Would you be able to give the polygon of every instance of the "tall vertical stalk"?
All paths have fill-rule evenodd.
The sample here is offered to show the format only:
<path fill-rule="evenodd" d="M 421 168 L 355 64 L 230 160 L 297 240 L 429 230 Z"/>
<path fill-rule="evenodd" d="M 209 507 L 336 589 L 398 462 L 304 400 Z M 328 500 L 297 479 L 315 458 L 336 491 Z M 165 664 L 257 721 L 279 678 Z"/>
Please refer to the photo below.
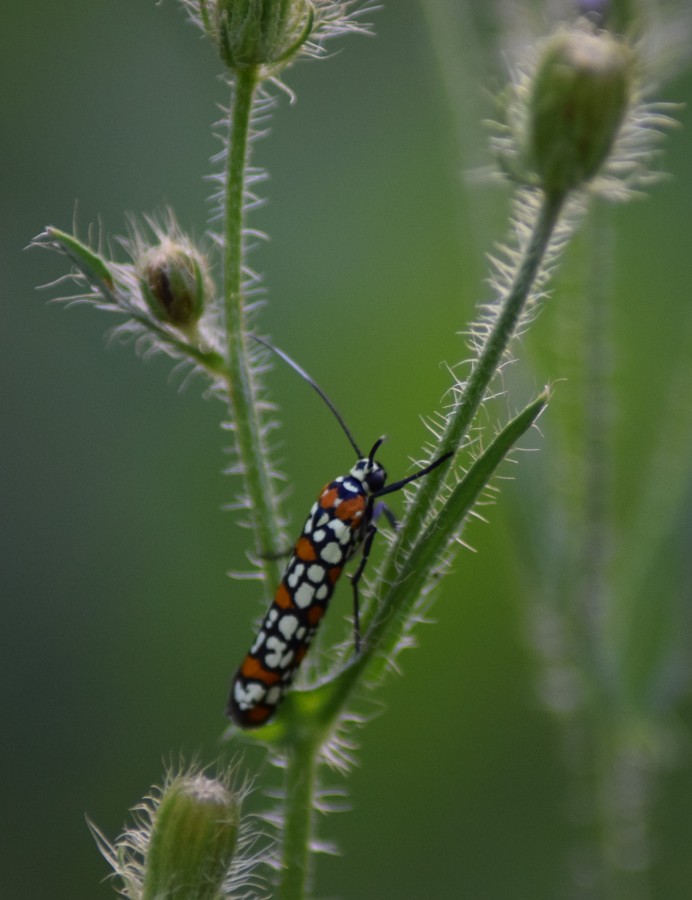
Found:
<path fill-rule="evenodd" d="M 276 555 L 280 548 L 276 502 L 266 462 L 258 410 L 258 406 L 246 341 L 246 314 L 243 295 L 244 217 L 246 178 L 253 104 L 259 83 L 258 72 L 254 66 L 237 71 L 235 78 L 224 183 L 224 219 L 223 284 L 228 363 L 227 387 L 238 452 L 242 463 L 255 535 L 258 563 L 267 583 L 274 584 L 280 577 L 280 567 Z"/>
<path fill-rule="evenodd" d="M 612 604 L 608 571 L 613 542 L 613 528 L 611 512 L 611 420 L 613 404 L 612 391 L 612 338 L 610 324 L 610 310 L 612 282 L 612 247 L 613 239 L 610 212 L 598 198 L 593 199 L 587 225 L 590 269 L 586 277 L 585 309 L 587 318 L 584 366 L 585 387 L 584 422 L 584 500 L 581 525 L 582 538 L 579 606 L 588 643 L 592 651 L 592 662 L 603 687 L 608 691 L 613 688 L 612 654 L 606 644 L 606 632 L 609 610 Z"/>
<path fill-rule="evenodd" d="M 622 640 L 611 563 L 615 539 L 612 502 L 612 411 L 614 407 L 611 311 L 613 283 L 613 232 L 611 211 L 596 197 L 591 205 L 589 221 L 590 267 L 586 280 L 587 337 L 584 362 L 585 395 L 584 450 L 585 473 L 579 589 L 577 599 L 586 650 L 584 657 L 595 681 L 594 707 L 591 711 L 593 734 L 593 809 L 599 820 L 596 825 L 602 891 L 615 900 L 646 900 L 650 895 L 648 868 L 649 771 L 646 757 L 631 726 L 629 702 L 623 682 Z"/>

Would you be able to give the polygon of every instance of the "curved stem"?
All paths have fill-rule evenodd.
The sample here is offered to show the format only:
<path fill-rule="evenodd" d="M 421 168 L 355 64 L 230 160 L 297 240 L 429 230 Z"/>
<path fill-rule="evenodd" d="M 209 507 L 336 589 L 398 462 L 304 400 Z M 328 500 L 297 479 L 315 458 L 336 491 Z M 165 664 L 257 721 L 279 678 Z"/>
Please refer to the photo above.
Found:
<path fill-rule="evenodd" d="M 238 453 L 242 462 L 260 567 L 268 584 L 277 583 L 281 574 L 276 555 L 283 549 L 280 545 L 277 511 L 257 409 L 256 391 L 246 344 L 246 316 L 243 293 L 244 225 L 245 187 L 252 108 L 259 81 L 257 69 L 249 68 L 236 72 L 229 141 L 226 158 L 224 203 L 225 219 L 225 234 L 223 260 L 225 322 L 227 337 L 228 370 L 227 387 Z"/>
<path fill-rule="evenodd" d="M 545 195 L 513 283 L 503 301 L 498 314 L 488 334 L 465 387 L 460 401 L 448 419 L 445 431 L 439 446 L 439 453 L 458 449 L 515 334 L 559 217 L 565 196 Z M 391 584 L 397 580 L 397 557 L 402 547 L 406 547 L 415 541 L 445 478 L 447 467 L 441 465 L 420 482 L 398 535 L 387 555 L 379 584 Z"/>

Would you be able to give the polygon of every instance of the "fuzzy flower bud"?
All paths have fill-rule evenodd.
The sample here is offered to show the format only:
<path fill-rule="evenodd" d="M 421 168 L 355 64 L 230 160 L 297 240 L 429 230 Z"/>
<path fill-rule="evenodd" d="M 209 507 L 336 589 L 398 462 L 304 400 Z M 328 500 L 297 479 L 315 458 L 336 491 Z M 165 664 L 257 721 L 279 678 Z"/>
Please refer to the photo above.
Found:
<path fill-rule="evenodd" d="M 540 177 L 543 189 L 550 194 L 560 196 L 593 178 L 609 154 L 630 102 L 631 87 L 632 53 L 628 47 L 605 32 L 593 33 L 583 30 L 558 33 L 546 43 L 532 86 L 529 123 L 529 150 L 533 167 Z"/>
<path fill-rule="evenodd" d="M 239 827 L 239 805 L 235 795 L 222 783 L 198 774 L 191 776 L 178 776 L 167 786 L 153 819 L 151 834 L 146 855 L 142 900 L 153 900 L 164 897 L 168 900 L 218 900 L 222 895 L 222 885 L 229 871 L 236 847 Z"/>
<path fill-rule="evenodd" d="M 206 5 L 206 25 L 218 47 L 221 56 L 226 65 L 234 71 L 249 68 L 261 68 L 272 71 L 287 63 L 299 50 L 311 34 L 314 22 L 314 6 L 307 0 L 216 0 Z"/>
<path fill-rule="evenodd" d="M 143 295 L 153 315 L 158 319 L 185 331 L 194 331 L 204 310 L 210 290 L 205 261 L 202 255 L 193 248 L 163 237 L 159 245 L 145 250 L 137 262 Z"/>

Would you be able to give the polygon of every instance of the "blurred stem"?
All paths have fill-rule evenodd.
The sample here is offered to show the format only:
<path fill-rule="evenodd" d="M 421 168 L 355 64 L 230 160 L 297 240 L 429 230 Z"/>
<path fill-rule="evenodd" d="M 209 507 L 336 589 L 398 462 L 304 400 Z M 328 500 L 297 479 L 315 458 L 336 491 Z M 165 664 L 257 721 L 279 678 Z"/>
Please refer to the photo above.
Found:
<path fill-rule="evenodd" d="M 278 893 L 279 900 L 302 900 L 305 894 L 309 872 L 309 863 L 311 844 L 318 744 L 311 741 L 297 741 L 288 750 L 285 765 L 285 786 L 286 796 L 282 846 L 282 863 Z"/>
<path fill-rule="evenodd" d="M 614 900 L 651 900 L 651 886 L 649 877 L 650 861 L 649 829 L 648 825 L 650 797 L 649 782 L 651 773 L 646 754 L 626 724 L 616 719 L 604 723 L 597 733 L 601 741 L 601 759 L 599 793 L 598 801 L 602 819 L 600 824 L 601 846 L 601 867 L 603 874 L 603 895 Z"/>
<path fill-rule="evenodd" d="M 612 415 L 613 406 L 612 315 L 614 237 L 611 208 L 597 198 L 592 201 L 587 229 L 590 267 L 586 284 L 586 338 L 584 356 L 584 488 L 581 525 L 582 540 L 577 581 L 577 600 L 583 644 L 581 660 L 585 681 L 593 686 L 588 695 L 591 708 L 585 711 L 593 761 L 582 760 L 591 777 L 585 779 L 592 796 L 586 798 L 587 807 L 593 810 L 600 895 L 619 900 L 646 900 L 649 896 L 648 871 L 648 776 L 646 755 L 638 745 L 623 687 L 624 672 L 618 631 L 621 624 L 614 602 L 611 566 L 615 529 L 611 499 L 613 478 Z"/>
<path fill-rule="evenodd" d="M 612 359 L 611 307 L 613 272 L 613 234 L 610 209 L 596 197 L 592 202 L 587 229 L 590 265 L 586 285 L 586 336 L 584 358 L 585 419 L 584 424 L 584 496 L 582 524 L 581 572 L 579 606 L 581 610 L 590 665 L 598 683 L 599 692 L 605 700 L 615 690 L 613 664 L 608 647 L 608 629 L 610 624 L 611 592 L 609 581 L 609 561 L 612 553 L 613 533 L 611 498 L 611 463 Z"/>
<path fill-rule="evenodd" d="M 227 384 L 237 449 L 242 464 L 255 535 L 258 562 L 267 584 L 277 583 L 281 576 L 280 562 L 276 557 L 281 550 L 277 521 L 276 503 L 269 473 L 258 414 L 251 364 L 246 345 L 246 315 L 243 292 L 244 220 L 245 191 L 252 109 L 259 82 L 258 71 L 254 68 L 238 70 L 235 76 L 229 136 L 226 157 L 224 205 L 225 225 L 223 261 L 225 322 L 227 338 L 228 371 Z"/>

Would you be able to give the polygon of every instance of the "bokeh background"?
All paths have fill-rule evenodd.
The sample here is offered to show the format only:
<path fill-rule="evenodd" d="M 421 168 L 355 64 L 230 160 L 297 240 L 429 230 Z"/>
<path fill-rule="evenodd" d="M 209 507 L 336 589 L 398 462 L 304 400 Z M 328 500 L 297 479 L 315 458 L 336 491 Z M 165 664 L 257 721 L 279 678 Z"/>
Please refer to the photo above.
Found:
<path fill-rule="evenodd" d="M 213 53 L 172 1 L 158 6 L 151 0 L 73 0 L 68 4 L 6 0 L 0 42 L 0 167 L 2 534 L 0 674 L 0 896 L 17 900 L 92 900 L 114 896 L 84 816 L 114 838 L 131 808 L 180 754 L 207 762 L 240 749 L 221 746 L 225 693 L 259 610 L 256 585 L 229 580 L 226 571 L 243 566 L 248 537 L 221 508 L 235 489 L 224 475 L 222 411 L 194 381 L 183 388 L 162 358 L 142 363 L 130 348 L 107 343 L 105 316 L 47 303 L 56 290 L 35 291 L 65 272 L 60 258 L 24 247 L 46 224 L 123 233 L 126 213 L 174 207 L 183 226 L 200 237 L 206 229 L 209 159 L 219 146 L 208 129 L 226 95 Z M 309 369 L 333 397 L 363 445 L 384 432 L 389 472 L 403 473 L 425 434 L 418 418 L 432 409 L 449 383 L 445 367 L 465 356 L 459 335 L 485 295 L 483 254 L 504 234 L 507 196 L 502 190 L 469 185 L 462 172 L 486 162 L 477 130 L 459 136 L 420 7 L 414 0 L 393 0 L 373 17 L 378 37 L 343 40 L 330 60 L 296 66 L 286 77 L 298 101 L 280 95 L 270 138 L 257 143 L 255 161 L 269 169 L 268 203 L 251 221 L 271 236 L 251 257 L 268 287 L 264 327 Z M 350 898 L 552 898 L 561 896 L 572 838 L 559 732 L 534 692 L 538 667 L 525 639 L 528 583 L 513 536 L 512 488 L 464 535 L 477 552 L 463 552 L 434 609 L 437 623 L 420 631 L 420 649 L 403 657 L 405 677 L 390 680 L 380 695 L 386 709 L 362 733 L 361 764 L 350 780 L 351 811 L 322 822 L 322 833 L 343 852 L 318 864 L 317 895 Z M 619 376 L 629 400 L 616 419 L 625 462 L 622 496 L 643 477 L 643 449 L 652 442 L 647 414 L 660 402 L 669 354 L 690 352 L 678 340 L 691 282 L 692 138 L 688 127 L 671 135 L 665 164 L 674 177 L 617 214 Z M 290 506 L 296 526 L 320 485 L 352 463 L 344 438 L 304 384 L 280 371 L 273 380 L 284 423 L 281 455 L 292 486 Z M 676 709 L 677 750 L 655 793 L 652 898 L 681 900 L 692 894 L 692 705 L 685 699 Z M 497 88 L 492 65 L 474 71 L 457 95 L 482 114 L 492 111 L 485 91 Z M 513 409 L 544 383 L 565 375 L 549 349 L 512 402 Z M 665 86 L 665 99 L 684 101 L 692 95 L 692 79 L 682 73 Z M 542 316 L 531 337 L 537 347 L 551 340 Z M 350 612 L 346 588 L 335 598 L 336 617 Z M 247 753 L 247 766 L 257 771 L 262 755 Z M 689 403 L 690 382 L 681 385 L 680 403 Z"/>

